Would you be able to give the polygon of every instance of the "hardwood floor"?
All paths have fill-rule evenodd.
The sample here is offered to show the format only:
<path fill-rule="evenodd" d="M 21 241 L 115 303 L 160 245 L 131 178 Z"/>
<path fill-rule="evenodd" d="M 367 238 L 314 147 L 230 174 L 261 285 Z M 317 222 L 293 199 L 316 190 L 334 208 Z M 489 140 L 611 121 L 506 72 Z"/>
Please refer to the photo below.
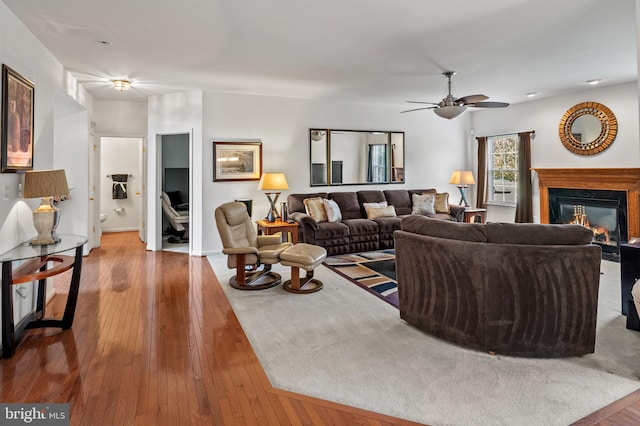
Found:
<path fill-rule="evenodd" d="M 414 423 L 342 405 L 272 388 L 206 259 L 170 252 L 147 252 L 135 233 L 111 233 L 103 235 L 101 246 L 84 259 L 80 294 L 73 328 L 63 332 L 53 329 L 29 331 L 13 358 L 0 360 L 0 402 L 69 402 L 72 425 L 177 425 L 196 424 L 219 425 L 408 425 Z M 640 425 L 640 390 L 580 421 L 579 425 Z M 56 278 L 55 287 L 60 292 L 47 307 L 47 316 L 59 316 L 63 310 L 69 277 L 65 274 Z"/>

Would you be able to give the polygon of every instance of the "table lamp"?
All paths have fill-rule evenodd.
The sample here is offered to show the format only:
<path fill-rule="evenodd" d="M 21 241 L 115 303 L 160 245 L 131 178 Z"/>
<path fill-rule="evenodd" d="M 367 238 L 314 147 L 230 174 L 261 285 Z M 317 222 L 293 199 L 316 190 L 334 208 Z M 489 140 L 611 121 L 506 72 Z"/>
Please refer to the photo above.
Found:
<path fill-rule="evenodd" d="M 264 173 L 261 177 L 258 186 L 258 190 L 265 191 L 267 197 L 270 203 L 270 207 L 266 219 L 270 222 L 274 222 L 279 216 L 275 205 L 278 199 L 281 190 L 285 190 L 289 189 L 284 173 Z M 270 197 L 275 193 L 275 198 Z"/>
<path fill-rule="evenodd" d="M 66 195 L 70 194 L 64 170 L 42 170 L 40 171 L 28 171 L 25 173 L 24 192 L 24 198 L 42 198 L 41 203 L 33 212 L 33 223 L 39 235 L 29 243 L 32 245 L 49 245 L 58 243 L 60 239 L 55 232 L 60 218 L 60 212 L 52 203 L 53 197 Z"/>
<path fill-rule="evenodd" d="M 468 190 L 468 186 L 475 184 L 475 180 L 471 171 L 463 171 L 457 170 L 453 172 L 449 183 L 457 185 L 459 189 L 461 196 L 459 203 L 460 205 L 464 205 L 465 207 L 469 207 L 469 204 L 466 198 L 466 191 Z"/>

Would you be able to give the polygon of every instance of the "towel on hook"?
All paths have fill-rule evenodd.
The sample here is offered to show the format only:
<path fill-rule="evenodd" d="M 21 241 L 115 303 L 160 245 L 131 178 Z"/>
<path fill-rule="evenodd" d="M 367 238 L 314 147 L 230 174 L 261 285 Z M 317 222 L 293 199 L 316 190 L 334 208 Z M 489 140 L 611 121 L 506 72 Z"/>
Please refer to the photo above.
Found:
<path fill-rule="evenodd" d="M 128 174 L 112 174 L 111 178 L 113 182 L 112 193 L 112 199 L 127 199 L 127 186 Z"/>

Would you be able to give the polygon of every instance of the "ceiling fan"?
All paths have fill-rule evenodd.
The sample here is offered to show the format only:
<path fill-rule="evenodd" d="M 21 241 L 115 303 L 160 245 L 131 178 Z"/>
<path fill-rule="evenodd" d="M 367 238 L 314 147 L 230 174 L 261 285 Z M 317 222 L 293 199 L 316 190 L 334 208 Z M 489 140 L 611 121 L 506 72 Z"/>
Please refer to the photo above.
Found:
<path fill-rule="evenodd" d="M 449 119 L 455 118 L 461 114 L 469 107 L 496 108 L 506 107 L 510 104 L 502 102 L 482 102 L 490 98 L 480 94 L 465 96 L 461 98 L 455 98 L 451 93 L 451 77 L 456 74 L 454 71 L 447 71 L 442 74 L 448 79 L 448 95 L 438 103 L 417 101 L 406 101 L 410 103 L 426 104 L 435 105 L 428 107 L 424 107 L 400 112 L 403 113 L 427 109 L 433 109 L 438 116 Z"/>

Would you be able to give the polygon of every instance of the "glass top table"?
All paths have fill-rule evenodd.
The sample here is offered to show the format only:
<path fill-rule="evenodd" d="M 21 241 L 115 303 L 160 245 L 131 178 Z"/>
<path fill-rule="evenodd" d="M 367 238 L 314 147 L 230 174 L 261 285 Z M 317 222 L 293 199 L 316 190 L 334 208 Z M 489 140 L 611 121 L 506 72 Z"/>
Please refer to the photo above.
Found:
<path fill-rule="evenodd" d="M 56 244 L 37 246 L 31 246 L 28 241 L 4 253 L 0 254 L 0 262 L 15 261 L 28 259 L 60 253 L 77 248 L 83 245 L 87 242 L 87 238 L 77 235 L 63 234 L 59 234 L 61 241 Z"/>
<path fill-rule="evenodd" d="M 56 327 L 66 330 L 72 327 L 78 297 L 82 265 L 82 248 L 88 239 L 79 235 L 59 235 L 61 239 L 57 244 L 31 246 L 28 241 L 0 255 L 0 261 L 2 265 L 1 295 L 2 357 L 6 359 L 12 357 L 24 331 L 35 328 Z M 71 280 L 64 313 L 61 319 L 44 317 L 46 298 L 46 279 L 72 269 Z M 37 298 L 35 310 L 16 326 L 14 319 L 13 293 L 12 285 L 37 281 Z M 14 269 L 13 261 L 26 261 Z M 73 256 L 60 254 L 71 250 L 75 251 Z"/>

